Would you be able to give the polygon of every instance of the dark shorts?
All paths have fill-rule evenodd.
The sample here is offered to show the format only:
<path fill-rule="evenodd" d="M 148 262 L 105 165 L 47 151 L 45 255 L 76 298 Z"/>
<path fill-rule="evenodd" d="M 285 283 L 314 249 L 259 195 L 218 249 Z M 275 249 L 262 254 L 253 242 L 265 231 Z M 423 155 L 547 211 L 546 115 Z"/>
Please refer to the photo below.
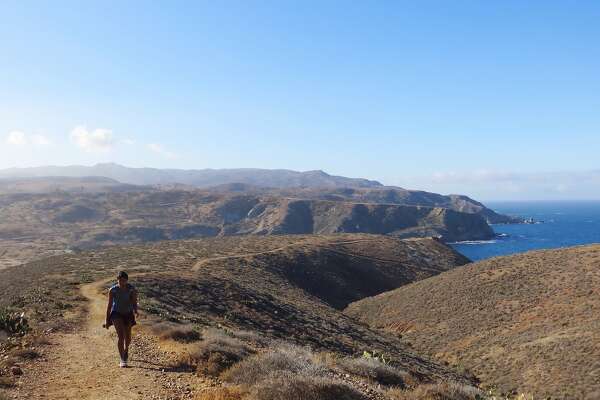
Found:
<path fill-rule="evenodd" d="M 110 315 L 110 323 L 114 325 L 115 318 L 116 319 L 122 319 L 125 324 L 128 325 L 132 326 L 136 325 L 135 316 L 133 312 L 122 314 L 115 311 L 112 311 Z"/>

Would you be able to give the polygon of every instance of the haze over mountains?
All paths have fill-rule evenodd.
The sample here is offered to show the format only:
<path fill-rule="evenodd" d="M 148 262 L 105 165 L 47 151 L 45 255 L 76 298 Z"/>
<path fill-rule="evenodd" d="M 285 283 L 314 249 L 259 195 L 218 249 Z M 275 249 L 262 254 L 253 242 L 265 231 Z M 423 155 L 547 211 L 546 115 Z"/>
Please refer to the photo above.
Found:
<path fill-rule="evenodd" d="M 131 168 L 112 163 L 106 163 L 93 166 L 53 166 L 29 168 L 13 168 L 0 170 L 0 193 L 44 193 L 54 191 L 66 191 L 105 192 L 148 190 L 144 186 L 151 185 L 156 189 L 178 189 L 209 188 L 214 191 L 225 192 L 247 193 L 315 200 L 346 201 L 360 203 L 395 204 L 448 208 L 456 211 L 482 215 L 488 223 L 508 223 L 519 222 L 518 219 L 498 214 L 471 198 L 461 195 L 444 195 L 383 185 L 379 182 L 360 178 L 350 178 L 330 175 L 322 171 L 297 172 L 289 170 L 243 169 L 219 169 L 189 170 L 142 168 Z"/>
<path fill-rule="evenodd" d="M 378 182 L 365 179 L 349 178 L 329 175 L 322 171 L 314 171 L 300 172 L 282 169 L 273 170 L 249 168 L 239 169 L 213 169 L 191 170 L 143 168 L 131 168 L 112 163 L 104 163 L 91 166 L 49 166 L 29 168 L 13 168 L 0 170 L 0 178 L 65 177 L 84 177 L 99 176 L 113 179 L 122 183 L 141 185 L 182 184 L 202 188 L 232 183 L 240 183 L 263 187 L 379 187 L 384 185 Z"/>

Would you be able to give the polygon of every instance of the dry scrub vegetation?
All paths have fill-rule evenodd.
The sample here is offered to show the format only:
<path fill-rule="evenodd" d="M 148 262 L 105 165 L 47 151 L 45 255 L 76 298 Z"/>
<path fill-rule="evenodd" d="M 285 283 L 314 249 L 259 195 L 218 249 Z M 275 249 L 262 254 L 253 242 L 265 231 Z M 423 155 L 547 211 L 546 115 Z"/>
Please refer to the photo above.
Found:
<path fill-rule="evenodd" d="M 197 394 L 196 400 L 224 399 L 255 400 L 366 400 L 371 399 L 470 400 L 484 399 L 484 393 L 472 386 L 455 383 L 421 384 L 411 373 L 392 366 L 372 357 L 351 357 L 333 353 L 315 353 L 308 348 L 294 345 L 281 341 L 273 341 L 263 348 L 252 349 L 235 337 L 235 332 L 227 334 L 221 331 L 213 329 L 205 333 L 205 342 L 197 343 L 182 362 L 186 364 L 188 359 L 196 360 L 196 368 L 199 373 L 209 372 L 218 377 L 225 383 L 221 387 L 209 389 Z"/>
<path fill-rule="evenodd" d="M 470 383 L 469 379 L 416 353 L 395 335 L 382 334 L 359 323 L 340 312 L 348 303 L 464 264 L 464 258 L 439 242 L 430 239 L 404 240 L 382 236 L 357 234 L 321 236 L 253 236 L 165 242 L 125 247 L 115 247 L 53 257 L 0 271 L 0 307 L 9 307 L 28 316 L 33 333 L 76 329 L 87 305 L 79 290 L 81 284 L 99 281 L 115 276 L 117 270 L 125 269 L 140 293 L 140 305 L 146 316 L 143 326 L 154 322 L 153 333 L 167 341 L 171 341 L 186 350 L 179 360 L 182 367 L 224 380 L 228 388 L 223 396 L 245 396 L 250 399 L 290 398 L 315 396 L 352 399 L 357 398 L 382 399 L 379 387 L 403 387 L 446 380 L 466 384 Z M 379 365 L 372 361 L 348 360 L 366 351 L 386 354 L 389 364 Z M 258 373 L 250 386 L 245 374 Z"/>
<path fill-rule="evenodd" d="M 476 263 L 351 304 L 344 312 L 377 328 L 399 333 L 417 349 L 453 364 L 460 364 L 471 370 L 487 385 L 497 385 L 501 392 L 513 391 L 531 393 L 543 398 L 547 396 L 566 399 L 581 398 L 597 398 L 600 391 L 600 295 L 600 244 L 555 250 L 538 251 L 492 259 Z"/>

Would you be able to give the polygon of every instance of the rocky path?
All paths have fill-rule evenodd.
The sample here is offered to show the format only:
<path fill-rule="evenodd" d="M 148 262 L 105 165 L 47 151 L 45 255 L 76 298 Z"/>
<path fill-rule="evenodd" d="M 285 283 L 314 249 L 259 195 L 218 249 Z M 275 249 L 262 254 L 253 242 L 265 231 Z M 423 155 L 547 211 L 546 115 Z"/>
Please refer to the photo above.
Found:
<path fill-rule="evenodd" d="M 25 371 L 19 385 L 13 393 L 16 399 L 104 400 L 115 399 L 125 400 L 134 399 L 192 399 L 194 392 L 204 387 L 211 386 L 209 382 L 188 371 L 179 371 L 170 367 L 170 362 L 174 357 L 173 353 L 161 348 L 155 337 L 145 334 L 135 327 L 133 343 L 130 352 L 130 368 L 119 368 L 116 344 L 116 334 L 113 327 L 108 331 L 102 327 L 106 310 L 106 296 L 102 291 L 106 280 L 81 287 L 81 292 L 89 301 L 89 309 L 81 331 L 67 334 L 58 334 L 51 337 L 51 345 L 45 348 L 43 355 L 38 361 Z"/>

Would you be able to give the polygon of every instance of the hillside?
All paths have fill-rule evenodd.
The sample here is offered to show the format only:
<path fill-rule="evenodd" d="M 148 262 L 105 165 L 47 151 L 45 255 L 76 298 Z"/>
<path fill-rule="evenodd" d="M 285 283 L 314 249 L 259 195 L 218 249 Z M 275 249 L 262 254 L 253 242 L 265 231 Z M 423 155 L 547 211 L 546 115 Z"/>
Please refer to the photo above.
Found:
<path fill-rule="evenodd" d="M 301 172 L 286 170 L 240 169 L 204 170 L 185 170 L 142 168 L 131 168 L 112 163 L 90 166 L 53 166 L 30 168 L 15 168 L 0 170 L 0 193 L 46 193 L 58 190 L 98 192 L 101 185 L 96 181 L 104 177 L 113 183 L 105 182 L 104 186 L 107 192 L 129 190 L 136 186 L 141 190 L 191 190 L 202 188 L 219 193 L 243 193 L 256 196 L 285 197 L 299 199 L 337 201 L 359 203 L 392 204 L 447 208 L 455 211 L 481 215 L 489 224 L 508 223 L 520 223 L 522 219 L 499 214 L 470 198 L 462 195 L 444 195 L 383 185 L 379 182 L 362 179 L 332 176 L 322 171 Z M 116 185 L 114 181 L 123 182 L 122 186 Z M 143 189 L 141 185 L 151 185 Z"/>
<path fill-rule="evenodd" d="M 285 197 L 361 203 L 388 204 L 393 204 L 445 208 L 460 212 L 480 215 L 490 224 L 522 223 L 522 219 L 499 214 L 479 202 L 463 195 L 442 195 L 429 192 L 382 186 L 369 188 L 302 188 L 272 189 L 270 193 Z M 245 187 L 237 190 L 257 191 L 257 188 Z"/>
<path fill-rule="evenodd" d="M 0 271 L 0 307 L 11 307 L 28 315 L 35 332 L 57 332 L 58 354 L 49 350 L 50 364 L 31 366 L 19 385 L 20 398 L 27 398 L 44 386 L 48 398 L 58 398 L 56 393 L 65 394 L 65 385 L 55 386 L 51 375 L 63 373 L 51 362 L 59 362 L 62 354 L 75 344 L 88 353 L 83 344 L 85 337 L 98 342 L 103 341 L 92 324 L 86 333 L 79 320 L 95 296 L 90 284 L 105 288 L 118 269 L 128 269 L 132 281 L 140 291 L 141 306 L 146 314 L 141 327 L 148 330 L 153 324 L 169 322 L 173 326 L 211 327 L 230 332 L 245 332 L 242 337 L 282 342 L 309 347 L 315 352 L 328 352 L 330 358 L 360 356 L 366 350 L 385 354 L 395 369 L 402 372 L 406 385 L 416 385 L 443 380 L 468 384 L 468 379 L 419 355 L 394 335 L 380 334 L 346 316 L 340 310 L 353 301 L 451 269 L 468 261 L 448 247 L 432 239 L 403 240 L 378 235 L 350 235 L 312 236 L 297 235 L 275 237 L 253 236 L 166 242 L 148 245 L 110 248 L 56 257 Z M 72 387 L 90 391 L 97 389 L 95 381 L 83 375 L 81 384 L 73 375 L 80 375 L 68 366 Z M 368 380 L 356 387 L 370 395 L 359 399 L 387 399 L 370 387 L 374 382 Z M 99 348 L 88 360 L 79 358 L 71 360 L 86 371 L 105 350 Z M 98 379 L 110 379 L 109 372 L 103 372 Z M 39 368 L 52 373 L 40 373 Z M 145 378 L 139 374 L 138 383 Z M 186 381 L 194 378 L 186 375 Z"/>
<path fill-rule="evenodd" d="M 351 304 L 344 312 L 376 328 L 381 328 L 391 333 L 400 334 L 416 348 L 439 359 L 462 365 L 471 370 L 487 384 L 496 383 L 504 390 L 514 389 L 535 394 L 535 398 L 596 398 L 600 392 L 600 321 L 597 316 L 600 309 L 600 244 L 556 250 L 538 251 L 492 259 L 468 265 L 386 293 Z"/>
<path fill-rule="evenodd" d="M 250 234 L 259 235 L 354 233 L 390 234 L 399 237 L 417 237 L 438 236 L 447 241 L 478 239 L 486 239 L 494 235 L 492 230 L 480 216 L 445 209 L 416 206 L 365 204 L 319 200 L 302 200 L 241 194 L 226 194 L 203 191 L 144 191 L 140 192 L 22 194 L 0 196 L 0 239 L 3 249 L 0 253 L 0 266 L 18 264 L 19 253 L 24 261 L 55 253 L 77 248 L 92 248 L 104 245 L 134 243 L 163 240 Z"/>

